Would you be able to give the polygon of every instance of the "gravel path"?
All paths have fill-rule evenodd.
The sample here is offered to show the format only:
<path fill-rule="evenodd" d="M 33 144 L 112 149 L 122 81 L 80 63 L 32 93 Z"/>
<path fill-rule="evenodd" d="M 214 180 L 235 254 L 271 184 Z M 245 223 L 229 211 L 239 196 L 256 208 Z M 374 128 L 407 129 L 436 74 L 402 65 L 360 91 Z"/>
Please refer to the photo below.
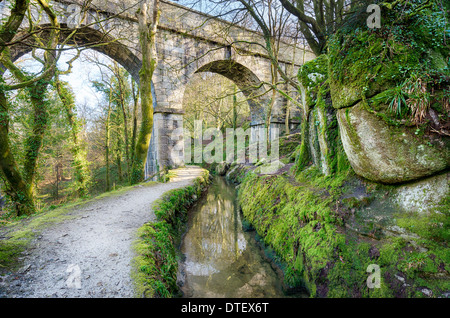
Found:
<path fill-rule="evenodd" d="M 24 297 L 31 298 L 54 297 L 72 298 L 76 297 L 91 298 L 111 298 L 134 297 L 131 278 L 131 261 L 133 257 L 132 244 L 136 237 L 136 230 L 144 224 L 155 219 L 155 215 L 150 209 L 151 204 L 163 194 L 172 189 L 184 187 L 192 183 L 195 178 L 201 175 L 202 168 L 189 166 L 176 170 L 177 177 L 170 182 L 146 186 L 137 186 L 126 192 L 96 200 L 76 208 L 68 212 L 73 218 L 49 227 L 41 232 L 30 249 L 25 252 L 24 265 L 19 272 L 0 277 L 0 297 Z"/>

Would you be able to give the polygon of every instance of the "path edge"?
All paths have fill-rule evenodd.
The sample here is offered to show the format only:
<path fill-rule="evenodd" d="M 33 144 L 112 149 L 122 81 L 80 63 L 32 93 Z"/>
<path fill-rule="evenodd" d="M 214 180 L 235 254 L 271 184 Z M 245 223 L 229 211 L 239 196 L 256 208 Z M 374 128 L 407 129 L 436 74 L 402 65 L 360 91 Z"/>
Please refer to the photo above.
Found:
<path fill-rule="evenodd" d="M 193 180 L 192 184 L 185 187 L 171 190 L 163 194 L 161 198 L 156 200 L 149 211 L 153 210 L 156 217 L 156 221 L 146 223 L 137 230 L 137 238 L 132 245 L 134 256 L 132 260 L 131 273 L 133 288 L 133 293 L 135 298 L 171 298 L 180 296 L 180 290 L 177 284 L 178 260 L 177 244 L 179 243 L 184 226 L 187 220 L 187 212 L 199 199 L 203 192 L 207 191 L 209 185 L 211 181 L 211 177 L 208 170 L 203 169 L 202 174 Z"/>

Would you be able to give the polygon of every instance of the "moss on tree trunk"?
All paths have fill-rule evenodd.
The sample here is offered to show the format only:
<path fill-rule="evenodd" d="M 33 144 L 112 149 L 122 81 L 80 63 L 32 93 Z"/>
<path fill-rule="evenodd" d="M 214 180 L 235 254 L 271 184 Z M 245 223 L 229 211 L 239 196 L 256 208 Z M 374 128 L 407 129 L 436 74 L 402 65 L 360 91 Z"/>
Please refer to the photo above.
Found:
<path fill-rule="evenodd" d="M 35 207 L 33 199 L 32 189 L 28 185 L 23 178 L 18 165 L 13 155 L 8 134 L 9 132 L 9 118 L 6 95 L 4 91 L 0 90 L 0 176 L 5 179 L 6 192 L 14 204 L 17 215 L 30 215 L 35 211 Z"/>
<path fill-rule="evenodd" d="M 79 196 L 84 196 L 88 194 L 90 178 L 89 172 L 87 166 L 86 152 L 82 145 L 81 141 L 78 136 L 80 132 L 80 126 L 75 113 L 75 99 L 73 93 L 69 90 L 68 83 L 60 81 L 57 77 L 55 82 L 55 86 L 61 101 L 62 102 L 68 123 L 71 130 L 72 144 L 71 150 L 73 158 L 73 166 L 75 170 L 75 176 L 77 184 L 76 190 Z"/>
<path fill-rule="evenodd" d="M 138 13 L 140 46 L 142 51 L 142 66 L 139 73 L 140 83 L 139 89 L 141 101 L 141 112 L 142 118 L 141 125 L 135 148 L 131 179 L 131 185 L 143 181 L 144 177 L 144 171 L 153 125 L 153 101 L 151 87 L 152 77 L 157 65 L 157 58 L 155 44 L 155 37 L 160 14 L 159 9 L 159 0 L 153 2 L 152 14 L 148 13 L 149 9 L 146 3 L 142 4 Z"/>

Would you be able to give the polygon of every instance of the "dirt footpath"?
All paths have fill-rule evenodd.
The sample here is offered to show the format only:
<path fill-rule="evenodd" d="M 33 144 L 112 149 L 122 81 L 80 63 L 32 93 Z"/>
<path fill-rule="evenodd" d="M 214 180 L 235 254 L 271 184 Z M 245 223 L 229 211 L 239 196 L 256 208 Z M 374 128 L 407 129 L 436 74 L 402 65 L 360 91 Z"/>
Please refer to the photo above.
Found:
<path fill-rule="evenodd" d="M 33 298 L 52 297 L 114 298 L 133 297 L 132 281 L 130 275 L 133 255 L 132 244 L 136 238 L 136 230 L 145 223 L 154 220 L 155 216 L 150 207 L 154 201 L 170 190 L 190 185 L 196 177 L 201 176 L 202 168 L 189 166 L 175 170 L 177 175 L 171 182 L 144 186 L 137 186 L 128 191 L 93 201 L 75 208 L 68 212 L 73 218 L 44 229 L 36 238 L 30 248 L 24 253 L 23 266 L 17 273 L 11 273 L 5 276 L 0 276 L 0 297 L 29 297 Z"/>

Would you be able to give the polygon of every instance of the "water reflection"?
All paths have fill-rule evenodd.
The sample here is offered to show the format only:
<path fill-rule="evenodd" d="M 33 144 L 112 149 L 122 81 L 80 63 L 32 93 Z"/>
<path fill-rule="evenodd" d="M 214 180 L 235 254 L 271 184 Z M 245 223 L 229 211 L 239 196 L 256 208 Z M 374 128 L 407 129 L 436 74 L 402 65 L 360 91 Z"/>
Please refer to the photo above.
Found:
<path fill-rule="evenodd" d="M 228 185 L 224 179 L 217 177 L 211 186 L 206 197 L 202 199 L 191 213 L 187 231 L 181 246 L 181 251 L 185 257 L 184 261 L 180 264 L 181 271 L 184 275 L 184 284 L 181 289 L 186 297 L 282 297 L 281 280 L 268 262 L 263 258 L 259 248 L 249 233 L 243 232 L 240 216 L 236 202 L 236 195 L 234 187 Z"/>

